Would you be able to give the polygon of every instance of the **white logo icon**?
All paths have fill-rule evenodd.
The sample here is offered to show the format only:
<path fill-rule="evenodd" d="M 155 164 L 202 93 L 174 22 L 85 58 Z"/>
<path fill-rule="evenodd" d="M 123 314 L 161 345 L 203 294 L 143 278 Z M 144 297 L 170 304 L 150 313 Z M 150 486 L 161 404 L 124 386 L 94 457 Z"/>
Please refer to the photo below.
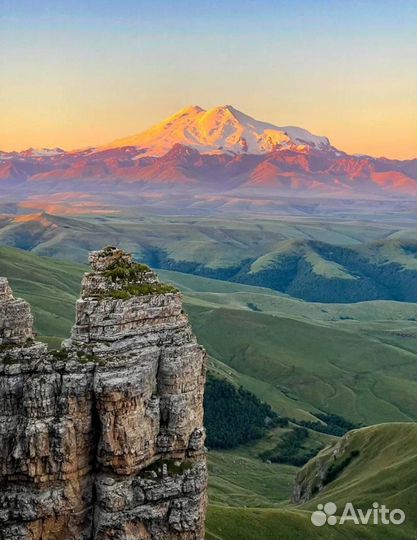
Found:
<path fill-rule="evenodd" d="M 336 513 L 337 509 L 336 503 L 330 502 L 323 504 L 317 504 L 317 510 L 312 513 L 311 518 L 311 522 L 316 526 L 323 526 L 324 524 L 335 525 L 337 522 L 337 518 L 334 514 Z"/>

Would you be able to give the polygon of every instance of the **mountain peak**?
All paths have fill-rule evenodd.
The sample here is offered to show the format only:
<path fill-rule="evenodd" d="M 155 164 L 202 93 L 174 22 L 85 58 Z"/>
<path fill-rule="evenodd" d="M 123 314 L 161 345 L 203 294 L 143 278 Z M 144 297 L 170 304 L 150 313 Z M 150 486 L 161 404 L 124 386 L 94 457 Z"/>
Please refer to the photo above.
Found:
<path fill-rule="evenodd" d="M 257 120 L 228 104 L 214 107 L 208 110 L 196 105 L 187 106 L 168 118 L 145 131 L 126 138 L 117 140 L 100 148 L 102 149 L 117 148 L 127 146 L 136 147 L 141 150 L 141 156 L 161 156 L 165 154 L 176 144 L 188 146 L 202 153 L 261 154 L 284 148 L 303 149 L 309 147 L 320 149 L 326 149 L 331 146 L 327 138 L 314 135 L 305 129 L 291 126 L 279 127 L 269 123 Z"/>
<path fill-rule="evenodd" d="M 197 114 L 201 112 L 205 112 L 204 109 L 197 105 L 192 105 L 185 107 L 170 117 L 169 118 L 179 117 L 185 115 L 193 114 Z"/>

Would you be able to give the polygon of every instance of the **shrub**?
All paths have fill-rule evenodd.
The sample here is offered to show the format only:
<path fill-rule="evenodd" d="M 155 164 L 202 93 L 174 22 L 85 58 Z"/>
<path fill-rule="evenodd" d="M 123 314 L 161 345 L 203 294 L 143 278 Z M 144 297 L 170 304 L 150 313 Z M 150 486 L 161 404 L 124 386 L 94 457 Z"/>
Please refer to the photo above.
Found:
<path fill-rule="evenodd" d="M 339 461 L 334 462 L 327 471 L 325 476 L 323 480 L 323 485 L 326 485 L 337 478 L 341 473 L 352 461 L 354 459 L 359 456 L 360 453 L 359 450 L 352 450 L 348 456 L 343 459 Z"/>

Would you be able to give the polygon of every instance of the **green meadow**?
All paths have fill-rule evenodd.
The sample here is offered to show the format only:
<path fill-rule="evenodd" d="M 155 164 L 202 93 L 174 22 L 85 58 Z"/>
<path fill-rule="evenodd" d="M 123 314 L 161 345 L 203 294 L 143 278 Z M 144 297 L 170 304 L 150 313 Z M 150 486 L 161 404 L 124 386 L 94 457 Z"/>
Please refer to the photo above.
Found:
<path fill-rule="evenodd" d="M 176 285 L 183 293 L 186 308 L 198 339 L 207 349 L 210 359 L 209 368 L 213 373 L 249 390 L 271 405 L 278 414 L 299 420 L 316 420 L 315 414 L 323 411 L 337 414 L 365 427 L 351 433 L 346 452 L 351 448 L 359 449 L 360 455 L 315 498 L 300 506 L 290 503 L 294 482 L 301 469 L 295 466 L 261 461 L 259 454 L 274 447 L 288 428 L 273 428 L 265 437 L 234 449 L 209 452 L 209 506 L 207 520 L 207 539 L 239 540 L 358 539 L 414 539 L 416 530 L 413 508 L 416 504 L 416 464 L 417 368 L 416 364 L 417 334 L 415 327 L 417 308 L 415 304 L 390 301 L 377 301 L 343 304 L 310 303 L 269 289 L 163 270 L 159 272 L 162 280 Z M 79 294 L 81 277 L 86 267 L 80 264 L 55 260 L 12 248 L 0 247 L 0 275 L 8 276 L 16 294 L 31 302 L 39 338 L 55 346 L 68 335 L 74 318 L 74 304 Z M 309 518 L 318 502 L 332 501 L 342 506 L 348 499 L 364 508 L 375 500 L 405 509 L 410 516 L 404 526 L 363 527 L 350 524 L 332 527 L 313 527 Z M 306 465 L 303 470 L 308 475 L 317 459 L 330 459 L 331 447 L 338 438 L 310 430 L 309 445 L 325 447 L 320 454 Z"/>

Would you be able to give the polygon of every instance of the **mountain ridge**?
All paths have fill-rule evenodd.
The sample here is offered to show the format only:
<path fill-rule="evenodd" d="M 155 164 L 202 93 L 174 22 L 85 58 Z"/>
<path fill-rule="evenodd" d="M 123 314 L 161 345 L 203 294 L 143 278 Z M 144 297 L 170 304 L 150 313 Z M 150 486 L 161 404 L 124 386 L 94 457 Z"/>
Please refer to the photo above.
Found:
<path fill-rule="evenodd" d="M 314 135 L 306 129 L 293 126 L 279 127 L 271 123 L 260 121 L 238 110 L 231 105 L 219 106 L 206 110 L 197 105 L 192 105 L 183 109 L 159 123 L 146 130 L 128 137 L 122 138 L 101 146 L 97 149 L 118 148 L 128 146 L 136 146 L 143 149 L 142 156 L 154 156 L 159 157 L 165 154 L 174 144 L 179 143 L 196 149 L 203 153 L 229 152 L 233 154 L 247 153 L 258 154 L 263 154 L 278 148 L 297 147 L 302 151 L 307 145 L 320 149 L 325 149 L 330 146 L 329 140 L 325 137 Z"/>
<path fill-rule="evenodd" d="M 59 148 L 49 149 L 29 149 L 22 152 L 0 152 L 0 181 L 5 188 L 24 182 L 46 192 L 59 190 L 64 183 L 76 181 L 87 187 L 103 182 L 111 186 L 120 183 L 145 188 L 161 185 L 207 192 L 246 190 L 266 191 L 281 194 L 316 194 L 328 196 L 372 196 L 405 197 L 417 194 L 417 159 L 406 161 L 350 155 L 332 146 L 326 137 L 314 135 L 303 128 L 291 126 L 280 127 L 256 120 L 229 105 L 214 108 L 207 111 L 198 106 L 187 107 L 165 120 L 138 134 L 120 139 L 102 146 L 66 152 Z"/>

